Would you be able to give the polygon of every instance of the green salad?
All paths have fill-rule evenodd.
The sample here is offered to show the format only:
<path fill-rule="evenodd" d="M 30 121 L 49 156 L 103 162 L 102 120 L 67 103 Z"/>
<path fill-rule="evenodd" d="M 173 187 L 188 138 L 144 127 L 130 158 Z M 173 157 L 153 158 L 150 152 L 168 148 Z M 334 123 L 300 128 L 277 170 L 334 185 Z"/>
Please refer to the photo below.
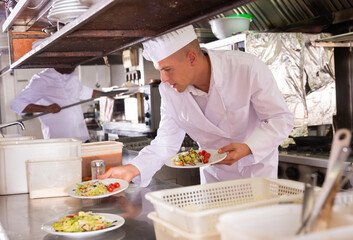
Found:
<path fill-rule="evenodd" d="M 112 223 L 110 222 L 105 221 L 104 217 L 97 214 L 93 214 L 92 212 L 86 212 L 80 211 L 80 212 L 76 214 L 71 216 L 67 216 L 61 219 L 61 222 L 56 222 L 51 226 L 56 230 L 54 231 L 67 232 L 77 232 L 94 231 L 106 228 L 112 225 Z"/>
<path fill-rule="evenodd" d="M 77 189 L 75 190 L 75 194 L 79 196 L 96 196 L 106 194 L 108 190 L 108 187 L 104 184 L 98 181 L 94 181 L 90 182 L 87 182 L 83 184 L 77 184 Z"/>

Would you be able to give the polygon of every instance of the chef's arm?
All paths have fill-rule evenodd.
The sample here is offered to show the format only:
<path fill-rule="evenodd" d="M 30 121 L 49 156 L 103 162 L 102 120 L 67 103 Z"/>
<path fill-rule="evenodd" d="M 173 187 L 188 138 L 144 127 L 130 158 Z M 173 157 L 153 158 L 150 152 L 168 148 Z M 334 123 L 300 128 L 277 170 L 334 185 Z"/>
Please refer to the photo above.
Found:
<path fill-rule="evenodd" d="M 57 113 L 61 111 L 61 107 L 58 104 L 54 103 L 55 104 L 48 105 L 48 106 L 32 104 L 28 104 L 24 109 L 22 112 L 23 113 L 43 112 Z"/>
<path fill-rule="evenodd" d="M 133 178 L 141 174 L 140 173 L 138 169 L 138 168 L 131 164 L 129 164 L 125 165 L 111 168 L 104 174 L 98 176 L 98 179 L 112 178 L 116 178 L 126 180 L 127 182 L 131 182 Z"/>

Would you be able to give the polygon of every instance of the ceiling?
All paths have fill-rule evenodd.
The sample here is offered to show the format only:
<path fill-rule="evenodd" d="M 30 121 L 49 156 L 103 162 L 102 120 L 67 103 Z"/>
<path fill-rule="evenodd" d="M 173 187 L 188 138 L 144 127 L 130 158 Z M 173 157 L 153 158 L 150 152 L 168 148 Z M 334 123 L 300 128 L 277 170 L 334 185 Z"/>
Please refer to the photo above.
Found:
<path fill-rule="evenodd" d="M 288 32 L 304 32 L 311 33 L 328 32 L 336 34 L 350 31 L 353 26 L 353 0 L 257 0 L 234 9 L 215 16 L 211 18 L 220 18 L 231 15 L 244 13 L 253 15 L 254 19 L 250 25 L 250 30 L 259 31 Z M 209 28 L 207 20 L 196 24 L 197 27 Z"/>

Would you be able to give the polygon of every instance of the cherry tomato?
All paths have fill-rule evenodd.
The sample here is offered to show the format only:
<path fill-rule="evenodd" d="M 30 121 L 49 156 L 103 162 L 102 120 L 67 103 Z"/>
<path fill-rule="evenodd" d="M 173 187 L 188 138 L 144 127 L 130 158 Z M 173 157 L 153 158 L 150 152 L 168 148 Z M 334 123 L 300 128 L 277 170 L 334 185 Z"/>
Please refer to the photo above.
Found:
<path fill-rule="evenodd" d="M 204 158 L 208 158 L 212 155 L 211 154 L 207 152 L 204 156 L 206 157 Z"/>
<path fill-rule="evenodd" d="M 120 186 L 120 185 L 117 181 L 114 185 L 115 188 L 119 188 Z"/>
<path fill-rule="evenodd" d="M 202 157 L 203 155 L 204 157 L 207 152 L 204 150 L 202 150 Z"/>
<path fill-rule="evenodd" d="M 108 187 L 111 187 L 113 190 L 115 188 L 113 183 L 112 183 L 108 185 L 110 186 Z"/>
<path fill-rule="evenodd" d="M 199 156 L 203 156 L 202 153 L 203 152 L 198 152 Z"/>
<path fill-rule="evenodd" d="M 111 192 L 113 191 L 113 188 L 112 187 L 108 187 L 108 191 Z"/>
<path fill-rule="evenodd" d="M 203 163 L 208 163 L 209 161 L 209 159 L 205 157 L 203 160 Z"/>

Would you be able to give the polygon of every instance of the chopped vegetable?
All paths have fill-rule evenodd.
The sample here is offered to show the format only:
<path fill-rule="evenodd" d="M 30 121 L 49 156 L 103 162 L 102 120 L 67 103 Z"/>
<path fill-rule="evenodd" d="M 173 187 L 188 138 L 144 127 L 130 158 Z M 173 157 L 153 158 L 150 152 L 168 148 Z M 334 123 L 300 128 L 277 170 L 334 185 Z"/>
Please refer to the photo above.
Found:
<path fill-rule="evenodd" d="M 93 214 L 92 212 L 86 212 L 80 211 L 79 213 L 74 215 L 75 216 L 67 216 L 64 218 L 62 218 L 60 222 L 56 222 L 51 226 L 56 230 L 54 231 L 65 232 L 77 232 L 94 231 L 106 228 L 112 225 L 112 223 L 110 222 L 105 221 L 104 217 L 97 214 Z"/>
<path fill-rule="evenodd" d="M 114 190 L 115 189 L 120 187 L 120 184 L 117 182 L 106 185 L 98 181 L 90 181 L 92 182 L 87 182 L 83 184 L 77 184 L 77 188 L 75 191 L 76 195 L 81 196 L 94 196 L 106 194 L 108 192 L 113 192 Z"/>
<path fill-rule="evenodd" d="M 210 153 L 206 152 L 208 151 L 202 150 L 201 152 L 197 152 L 193 149 L 191 148 L 188 152 L 179 154 L 178 155 L 174 160 L 174 165 L 181 166 L 187 165 L 187 164 L 191 165 L 195 165 L 198 163 L 208 163 L 210 157 Z"/>
<path fill-rule="evenodd" d="M 81 196 L 93 196 L 102 195 L 106 193 L 108 189 L 108 187 L 102 183 L 98 181 L 93 181 L 91 182 L 87 182 L 83 184 L 77 184 L 77 188 L 75 191 L 76 195 Z"/>

